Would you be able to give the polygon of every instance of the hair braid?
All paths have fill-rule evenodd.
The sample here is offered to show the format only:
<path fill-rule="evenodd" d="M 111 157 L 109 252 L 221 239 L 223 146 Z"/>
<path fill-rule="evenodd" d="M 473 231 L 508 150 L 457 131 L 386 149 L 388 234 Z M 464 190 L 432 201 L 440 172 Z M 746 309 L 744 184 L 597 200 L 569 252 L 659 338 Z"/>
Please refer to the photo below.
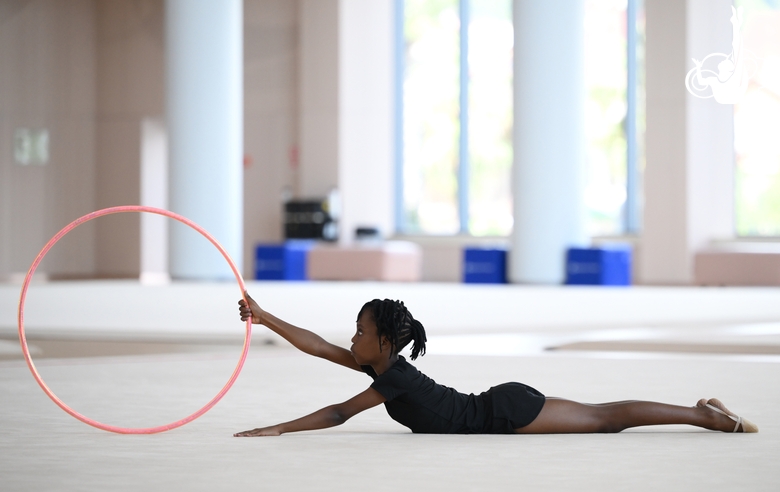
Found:
<path fill-rule="evenodd" d="M 375 299 L 366 303 L 361 309 L 358 315 L 358 320 L 366 309 L 370 312 L 376 325 L 381 350 L 381 342 L 383 337 L 389 341 L 392 347 L 390 356 L 398 353 L 411 342 L 413 343 L 410 359 L 414 360 L 419 356 L 425 354 L 425 345 L 427 339 L 423 325 L 419 321 L 415 320 L 402 301 L 387 299 Z"/>

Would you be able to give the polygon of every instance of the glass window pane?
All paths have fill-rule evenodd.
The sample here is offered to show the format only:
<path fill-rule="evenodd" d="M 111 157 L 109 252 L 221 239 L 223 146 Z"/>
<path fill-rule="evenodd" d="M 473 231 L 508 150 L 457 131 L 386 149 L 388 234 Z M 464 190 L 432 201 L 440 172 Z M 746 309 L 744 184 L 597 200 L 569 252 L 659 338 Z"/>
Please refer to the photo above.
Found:
<path fill-rule="evenodd" d="M 406 45 L 406 60 L 403 95 L 404 101 L 404 208 L 406 233 L 455 234 L 459 229 L 457 186 L 459 118 L 459 12 L 457 0 L 406 0 L 404 30 Z"/>
<path fill-rule="evenodd" d="M 469 44 L 468 59 L 469 85 L 468 135 L 469 159 L 469 232 L 474 235 L 509 235 L 512 227 L 512 208 L 511 189 L 513 98 L 512 88 L 513 40 L 512 5 L 511 0 L 470 0 Z"/>
<path fill-rule="evenodd" d="M 756 70 L 755 75 L 751 77 L 747 92 L 741 101 L 734 106 L 735 152 L 736 156 L 735 197 L 736 230 L 739 235 L 780 236 L 780 138 L 780 46 L 780 7 L 777 2 L 753 1 L 738 1 L 737 6 L 744 6 L 742 32 L 744 47 L 748 52 L 749 69 Z"/>
<path fill-rule="evenodd" d="M 635 145 L 635 160 L 634 164 L 636 171 L 635 181 L 632 188 L 627 189 L 628 198 L 634 200 L 634 215 L 632 220 L 626 220 L 629 224 L 633 222 L 633 228 L 622 232 L 636 234 L 641 233 L 642 225 L 642 215 L 644 203 L 643 185 L 644 173 L 646 165 L 645 140 L 646 130 L 646 90 L 645 49 L 646 45 L 644 0 L 637 0 L 636 25 L 636 42 L 635 51 L 636 55 L 635 82 L 636 86 Z"/>
<path fill-rule="evenodd" d="M 585 83 L 586 89 L 585 122 L 587 149 L 587 179 L 584 199 L 587 213 L 587 231 L 589 235 L 615 235 L 624 233 L 623 215 L 626 198 L 626 142 L 624 128 L 626 113 L 626 87 L 627 81 L 626 62 L 626 0 L 585 0 Z"/>

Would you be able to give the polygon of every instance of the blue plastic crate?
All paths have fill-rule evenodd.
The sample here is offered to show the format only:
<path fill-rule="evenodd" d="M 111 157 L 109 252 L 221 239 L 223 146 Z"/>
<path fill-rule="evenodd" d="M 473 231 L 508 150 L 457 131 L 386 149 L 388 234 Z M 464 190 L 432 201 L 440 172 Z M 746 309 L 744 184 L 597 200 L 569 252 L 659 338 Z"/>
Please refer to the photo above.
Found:
<path fill-rule="evenodd" d="M 307 280 L 307 254 L 313 245 L 312 241 L 288 241 L 282 244 L 262 244 L 257 246 L 255 250 L 255 278 L 259 280 Z"/>
<path fill-rule="evenodd" d="M 464 249 L 463 280 L 466 283 L 506 283 L 506 250 L 498 248 L 484 248 L 468 247 Z"/>
<path fill-rule="evenodd" d="M 631 285 L 631 279 L 632 257 L 630 248 L 621 246 L 610 246 L 595 248 L 571 248 L 567 250 L 566 265 L 566 285 Z"/>

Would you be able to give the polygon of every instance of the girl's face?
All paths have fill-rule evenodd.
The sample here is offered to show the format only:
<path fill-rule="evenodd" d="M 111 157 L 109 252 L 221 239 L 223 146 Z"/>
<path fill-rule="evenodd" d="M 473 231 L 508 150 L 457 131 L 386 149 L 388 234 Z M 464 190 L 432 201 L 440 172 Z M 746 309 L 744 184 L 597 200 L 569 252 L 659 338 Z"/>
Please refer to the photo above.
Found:
<path fill-rule="evenodd" d="M 350 350 L 357 363 L 361 365 L 371 365 L 381 357 L 388 358 L 389 343 L 384 339 L 381 353 L 377 332 L 377 327 L 368 310 L 365 310 L 357 321 L 356 332 L 352 339 L 352 345 Z"/>

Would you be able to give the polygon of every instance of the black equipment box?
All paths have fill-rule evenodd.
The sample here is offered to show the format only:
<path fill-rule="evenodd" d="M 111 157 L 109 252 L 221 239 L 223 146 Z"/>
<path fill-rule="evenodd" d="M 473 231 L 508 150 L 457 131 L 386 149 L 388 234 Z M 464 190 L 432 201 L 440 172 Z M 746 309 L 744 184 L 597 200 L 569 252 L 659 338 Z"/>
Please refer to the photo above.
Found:
<path fill-rule="evenodd" d="M 334 241 L 338 239 L 338 230 L 337 223 L 331 215 L 328 200 L 292 200 L 284 203 L 284 231 L 286 239 L 319 239 L 329 241 Z"/>

